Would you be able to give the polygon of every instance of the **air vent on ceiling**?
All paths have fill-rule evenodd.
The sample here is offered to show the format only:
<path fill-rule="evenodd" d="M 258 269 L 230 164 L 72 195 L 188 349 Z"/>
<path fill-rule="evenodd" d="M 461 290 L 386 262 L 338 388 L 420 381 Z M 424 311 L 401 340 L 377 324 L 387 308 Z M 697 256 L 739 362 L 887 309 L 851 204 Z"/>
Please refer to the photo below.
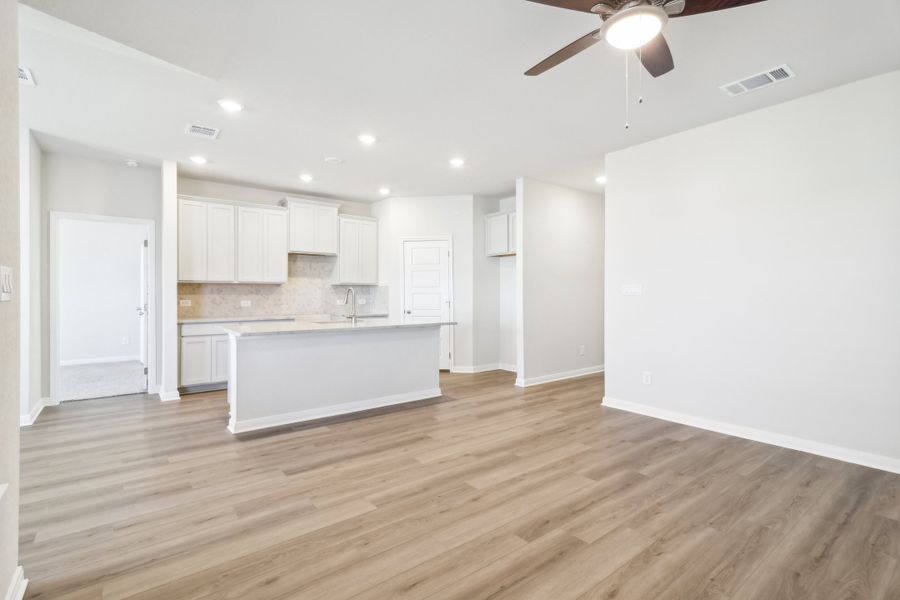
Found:
<path fill-rule="evenodd" d="M 22 67 L 18 67 L 18 78 L 20 83 L 27 85 L 36 85 L 32 72 L 27 68 Z"/>
<path fill-rule="evenodd" d="M 733 96 L 741 95 L 748 92 L 756 90 L 766 86 L 793 78 L 797 75 L 786 65 L 782 65 L 766 71 L 719 87 L 728 95 Z"/>
<path fill-rule="evenodd" d="M 187 134 L 210 139 L 217 139 L 221 130 L 215 128 L 196 125 L 189 124 L 186 129 Z"/>

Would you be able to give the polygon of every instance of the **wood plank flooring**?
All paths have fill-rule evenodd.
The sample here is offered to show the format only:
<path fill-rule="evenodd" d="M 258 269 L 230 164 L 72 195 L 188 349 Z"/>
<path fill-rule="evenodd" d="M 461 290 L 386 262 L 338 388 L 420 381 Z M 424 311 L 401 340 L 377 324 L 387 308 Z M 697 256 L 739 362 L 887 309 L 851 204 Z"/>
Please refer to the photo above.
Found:
<path fill-rule="evenodd" d="M 21 559 L 30 580 L 28 599 L 307 599 L 318 600 L 449 599 L 630 600 L 667 599 L 763 600 L 897 600 L 900 593 L 900 476 L 601 407 L 603 380 L 599 375 L 522 390 L 514 387 L 511 373 L 442 376 L 442 400 L 370 416 L 235 438 L 226 432 L 227 407 L 222 393 L 205 394 L 167 405 L 143 396 L 78 402 L 48 409 L 22 434 Z"/>

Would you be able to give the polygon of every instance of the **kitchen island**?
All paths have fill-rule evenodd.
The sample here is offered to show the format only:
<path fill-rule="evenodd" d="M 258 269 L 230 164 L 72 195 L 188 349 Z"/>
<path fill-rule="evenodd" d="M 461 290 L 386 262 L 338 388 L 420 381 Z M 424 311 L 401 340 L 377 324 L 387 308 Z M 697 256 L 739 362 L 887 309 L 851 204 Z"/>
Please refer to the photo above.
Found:
<path fill-rule="evenodd" d="M 439 367 L 440 327 L 456 323 L 426 323 L 387 319 L 319 323 L 302 321 L 224 326 L 230 344 L 228 391 L 230 414 L 228 429 L 235 434 L 352 413 L 433 398 L 440 396 Z"/>

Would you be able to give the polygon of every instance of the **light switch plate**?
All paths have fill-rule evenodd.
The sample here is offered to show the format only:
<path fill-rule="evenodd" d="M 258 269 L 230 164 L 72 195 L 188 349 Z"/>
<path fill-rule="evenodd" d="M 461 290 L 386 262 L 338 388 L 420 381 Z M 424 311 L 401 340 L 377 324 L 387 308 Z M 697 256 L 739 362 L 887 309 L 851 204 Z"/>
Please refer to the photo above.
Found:
<path fill-rule="evenodd" d="M 12 300 L 13 287 L 12 276 L 12 271 L 10 267 L 6 266 L 0 266 L 0 302 L 8 302 Z"/>
<path fill-rule="evenodd" d="M 252 306 L 252 301 L 248 300 L 244 300 L 240 301 L 240 307 L 243 308 L 247 308 Z"/>
<path fill-rule="evenodd" d="M 360 305 L 364 305 L 367 303 L 367 299 L 363 297 L 359 298 L 358 297 L 357 304 Z"/>
<path fill-rule="evenodd" d="M 179 306 L 184 307 L 189 307 L 192 305 L 192 301 L 189 299 L 183 299 L 179 300 Z"/>
<path fill-rule="evenodd" d="M 642 296 L 642 284 L 626 284 L 622 286 L 622 296 Z"/>

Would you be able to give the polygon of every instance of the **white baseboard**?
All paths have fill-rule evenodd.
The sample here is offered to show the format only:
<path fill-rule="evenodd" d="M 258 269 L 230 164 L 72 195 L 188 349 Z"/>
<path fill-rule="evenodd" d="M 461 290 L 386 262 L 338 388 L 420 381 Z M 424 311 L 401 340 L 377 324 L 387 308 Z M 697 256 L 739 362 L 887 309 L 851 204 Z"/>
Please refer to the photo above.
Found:
<path fill-rule="evenodd" d="M 865 452 L 764 430 L 737 425 L 658 408 L 638 403 L 607 397 L 603 398 L 603 405 L 609 407 L 702 429 L 834 459 L 886 471 L 900 474 L 900 459 Z"/>
<path fill-rule="evenodd" d="M 497 369 L 515 373 L 517 372 L 517 366 L 514 364 L 503 363 L 499 363 Z"/>
<path fill-rule="evenodd" d="M 20 427 L 26 427 L 34 424 L 45 406 L 49 405 L 49 398 L 41 398 L 35 406 L 31 410 L 29 414 L 20 415 Z"/>
<path fill-rule="evenodd" d="M 495 363 L 493 364 L 489 364 L 470 366 L 454 366 L 451 372 L 455 373 L 470 374 L 479 373 L 497 370 L 501 370 L 499 364 Z"/>
<path fill-rule="evenodd" d="M 523 379 L 517 378 L 515 385 L 519 387 L 529 387 L 553 382 L 595 374 L 604 372 L 604 365 L 600 365 L 591 367 L 541 376 Z"/>
<path fill-rule="evenodd" d="M 160 388 L 158 392 L 158 396 L 162 402 L 168 402 L 177 401 L 181 399 L 180 393 L 176 390 L 172 391 L 168 391 Z"/>
<path fill-rule="evenodd" d="M 85 359 L 61 360 L 60 362 L 60 366 L 72 366 L 107 363 L 130 362 L 140 362 L 140 356 L 128 356 L 126 357 L 118 356 L 116 357 L 101 357 Z"/>
<path fill-rule="evenodd" d="M 24 571 L 22 566 L 18 566 L 14 572 L 6 594 L 4 600 L 23 600 L 28 582 L 28 580 L 24 578 Z"/>
<path fill-rule="evenodd" d="M 316 420 L 396 405 L 440 397 L 442 393 L 440 388 L 405 393 L 330 406 L 241 421 L 236 421 L 233 415 L 229 421 L 228 428 L 231 433 L 235 434 Z"/>

